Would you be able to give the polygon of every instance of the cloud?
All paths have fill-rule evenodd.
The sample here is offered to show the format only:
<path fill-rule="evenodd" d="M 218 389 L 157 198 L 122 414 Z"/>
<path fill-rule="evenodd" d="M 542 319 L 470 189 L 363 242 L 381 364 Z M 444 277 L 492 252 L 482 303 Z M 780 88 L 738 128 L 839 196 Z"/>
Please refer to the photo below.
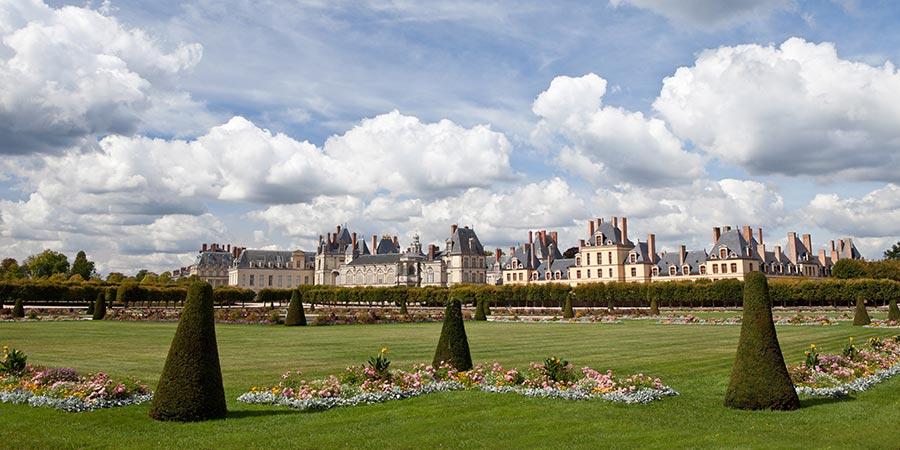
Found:
<path fill-rule="evenodd" d="M 0 154 L 23 154 L 35 152 L 58 153 L 70 147 L 91 145 L 94 136 L 110 134 L 129 134 L 141 130 L 171 133 L 183 133 L 209 121 L 210 114 L 187 94 L 172 89 L 173 78 L 196 65 L 202 56 L 202 47 L 198 44 L 180 44 L 171 53 L 161 49 L 157 40 L 138 29 L 126 29 L 116 19 L 87 8 L 69 7 L 54 9 L 36 0 L 11 0 L 0 5 Z M 174 124 L 169 115 L 174 111 L 181 120 Z"/>
<path fill-rule="evenodd" d="M 656 186 L 678 183 L 703 176 L 705 160 L 699 155 L 684 150 L 681 141 L 670 132 L 663 121 L 619 108 L 601 105 L 606 89 L 606 80 L 592 73 L 578 78 L 559 76 L 552 81 L 549 88 L 538 96 L 533 105 L 533 112 L 541 118 L 533 134 L 533 140 L 545 146 L 561 145 L 557 160 L 562 167 L 596 185 L 608 185 L 622 183 Z M 561 139 L 561 143 L 553 144 L 555 138 Z"/>
<path fill-rule="evenodd" d="M 813 44 L 798 38 L 790 38 L 779 47 L 752 45 L 719 48 L 702 52 L 692 67 L 680 67 L 674 75 L 665 79 L 659 98 L 654 103 L 654 108 L 666 121 L 677 136 L 691 141 L 700 148 L 724 162 L 742 167 L 754 174 L 806 175 L 857 180 L 895 181 L 900 167 L 900 75 L 889 62 L 881 68 L 840 59 L 831 43 Z"/>
<path fill-rule="evenodd" d="M 843 198 L 836 194 L 817 194 L 809 203 L 804 211 L 810 221 L 820 227 L 845 236 L 854 236 L 868 238 L 876 238 L 889 237 L 895 241 L 900 240 L 897 225 L 900 221 L 900 186 L 892 183 L 881 188 L 874 190 L 863 196 L 857 198 L 851 197 Z"/>
<path fill-rule="evenodd" d="M 711 30 L 767 18 L 773 11 L 790 8 L 793 2 L 789 0 L 759 0 L 755 1 L 737 0 L 681 0 L 677 1 L 665 0 L 610 0 L 611 5 L 618 8 L 625 4 L 638 8 L 650 11 L 663 16 L 678 25 L 684 27 L 698 27 L 702 29 Z"/>
<path fill-rule="evenodd" d="M 602 217 L 617 216 L 628 216 L 630 234 L 644 240 L 649 233 L 655 234 L 662 248 L 673 248 L 682 243 L 694 248 L 710 248 L 712 239 L 711 230 L 713 226 L 749 226 L 769 229 L 781 226 L 787 214 L 782 196 L 773 188 L 752 180 L 723 179 L 719 180 L 697 180 L 689 184 L 670 187 L 647 188 L 631 186 L 619 189 L 597 189 L 593 203 Z"/>

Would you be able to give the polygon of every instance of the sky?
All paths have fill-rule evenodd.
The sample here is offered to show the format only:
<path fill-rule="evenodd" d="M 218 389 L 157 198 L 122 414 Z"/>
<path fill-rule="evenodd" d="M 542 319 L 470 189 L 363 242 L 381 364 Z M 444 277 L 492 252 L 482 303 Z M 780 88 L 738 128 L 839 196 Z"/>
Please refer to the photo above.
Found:
<path fill-rule="evenodd" d="M 714 226 L 762 228 L 767 246 L 784 245 L 788 232 L 811 233 L 814 250 L 827 249 L 832 239 L 850 237 L 866 258 L 877 259 L 900 238 L 900 71 L 900 3 L 889 1 L 720 0 L 494 1 L 93 1 L 2 0 L 0 10 L 0 256 L 22 260 L 47 248 L 73 257 L 82 249 L 102 273 L 171 270 L 192 264 L 202 243 L 230 244 L 249 248 L 314 250 L 320 236 L 343 224 L 361 235 L 397 235 L 405 247 L 417 233 L 424 244 L 445 242 L 452 224 L 473 227 L 486 248 L 506 248 L 526 241 L 529 230 L 558 231 L 563 250 L 586 238 L 590 218 L 628 217 L 629 238 L 644 241 L 653 232 L 659 249 L 711 249 Z"/>

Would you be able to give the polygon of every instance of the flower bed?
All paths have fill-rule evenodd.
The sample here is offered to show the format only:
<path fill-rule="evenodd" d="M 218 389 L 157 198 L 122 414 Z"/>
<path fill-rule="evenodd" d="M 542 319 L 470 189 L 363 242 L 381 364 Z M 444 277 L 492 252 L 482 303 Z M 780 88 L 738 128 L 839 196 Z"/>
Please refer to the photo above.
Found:
<path fill-rule="evenodd" d="M 875 319 L 871 319 L 871 323 L 869 325 L 865 325 L 864 327 L 877 328 L 900 328 L 900 322 L 896 321 L 889 320 Z"/>
<path fill-rule="evenodd" d="M 33 321 L 61 321 L 84 320 L 89 320 L 91 317 L 84 317 L 84 308 L 29 308 L 24 318 L 12 318 L 12 309 L 0 309 L 0 322 Z"/>
<path fill-rule="evenodd" d="M 70 368 L 47 368 L 25 364 L 26 358 L 22 352 L 3 346 L 4 357 L 0 364 L 0 402 L 18 404 L 26 403 L 34 407 L 47 407 L 70 412 L 78 412 L 143 403 L 149 401 L 153 394 L 146 385 L 132 378 L 122 381 L 118 381 L 101 372 L 83 375 Z"/>
<path fill-rule="evenodd" d="M 407 398 L 429 393 L 456 390 L 479 390 L 498 393 L 514 393 L 526 396 L 575 400 L 602 399 L 607 401 L 627 403 L 646 403 L 678 394 L 672 389 L 663 385 L 659 379 L 639 374 L 623 378 L 616 377 L 609 371 L 602 373 L 585 366 L 578 374 L 571 363 L 551 357 L 542 363 L 531 363 L 528 370 L 506 369 L 498 363 L 477 365 L 471 371 L 456 371 L 448 365 L 437 366 L 417 364 L 409 371 L 400 370 L 390 371 L 384 348 L 378 358 L 370 359 L 369 365 L 349 367 L 339 374 L 316 380 L 305 380 L 299 371 L 283 374 L 281 382 L 271 387 L 255 387 L 237 399 L 242 403 L 286 406 L 311 411 L 317 411 L 343 406 L 352 406 Z"/>
<path fill-rule="evenodd" d="M 521 323 L 593 323 L 616 324 L 622 324 L 622 319 L 616 316 L 600 315 L 585 315 L 573 318 L 563 318 L 557 314 L 553 316 L 492 316 L 488 318 L 489 321 L 498 322 Z"/>
<path fill-rule="evenodd" d="M 790 325 L 813 326 L 821 326 L 838 325 L 838 321 L 842 317 L 833 318 L 823 314 L 814 316 L 799 314 L 795 314 L 790 316 L 774 316 L 773 319 L 776 325 Z"/>
<path fill-rule="evenodd" d="M 657 323 L 664 324 L 675 324 L 682 325 L 686 324 L 693 325 L 741 325 L 741 316 L 725 318 L 702 318 L 690 314 L 685 316 L 676 316 L 670 315 L 660 319 Z"/>
<path fill-rule="evenodd" d="M 900 335 L 886 339 L 872 337 L 862 347 L 855 347 L 852 336 L 841 354 L 820 355 L 813 343 L 806 352 L 806 360 L 795 366 L 788 366 L 788 370 L 799 394 L 835 397 L 845 397 L 854 392 L 864 391 L 873 385 L 879 383 L 900 373 Z"/>

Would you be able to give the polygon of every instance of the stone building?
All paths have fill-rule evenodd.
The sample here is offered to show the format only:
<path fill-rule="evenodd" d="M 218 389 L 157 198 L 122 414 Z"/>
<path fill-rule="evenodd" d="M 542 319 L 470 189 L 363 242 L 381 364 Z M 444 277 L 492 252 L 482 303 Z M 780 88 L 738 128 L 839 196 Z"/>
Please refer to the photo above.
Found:
<path fill-rule="evenodd" d="M 209 244 L 203 243 L 194 263 L 188 267 L 186 271 L 182 270 L 179 271 L 179 277 L 196 276 L 209 283 L 214 287 L 228 285 L 229 279 L 229 271 L 232 265 L 234 259 L 242 249 L 236 246 L 216 244 L 217 243 Z"/>
<path fill-rule="evenodd" d="M 286 289 L 293 288 L 302 285 L 314 284 L 314 255 L 308 253 L 301 250 L 289 251 L 265 250 L 242 249 L 228 272 L 228 285 L 258 291 L 263 288 Z"/>

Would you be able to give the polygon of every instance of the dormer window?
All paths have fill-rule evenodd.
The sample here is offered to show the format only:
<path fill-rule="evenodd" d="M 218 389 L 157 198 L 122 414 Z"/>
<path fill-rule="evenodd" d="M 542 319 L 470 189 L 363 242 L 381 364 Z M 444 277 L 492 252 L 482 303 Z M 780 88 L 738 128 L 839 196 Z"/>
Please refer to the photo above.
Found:
<path fill-rule="evenodd" d="M 558 279 L 562 279 L 562 272 L 558 270 L 555 273 L 555 278 Z"/>
<path fill-rule="evenodd" d="M 629 259 L 631 263 L 636 263 L 637 257 L 638 256 L 634 253 L 632 253 L 629 255 Z"/>
<path fill-rule="evenodd" d="M 727 248 L 724 247 L 720 249 L 719 253 L 719 257 L 722 259 L 728 258 L 727 257 L 728 253 Z"/>
<path fill-rule="evenodd" d="M 652 275 L 654 276 L 658 276 L 659 274 L 659 268 L 657 267 L 653 267 L 651 270 Z"/>
<path fill-rule="evenodd" d="M 539 276 L 539 274 L 538 272 L 534 272 L 532 275 L 532 280 L 538 280 Z"/>
<path fill-rule="evenodd" d="M 682 273 L 683 275 L 687 275 L 691 273 L 691 270 L 689 265 L 684 265 L 682 268 Z"/>
<path fill-rule="evenodd" d="M 701 275 L 705 275 L 707 273 L 706 271 L 706 267 L 705 265 L 701 265 L 699 268 L 699 271 Z"/>
<path fill-rule="evenodd" d="M 677 274 L 677 270 L 676 266 L 672 265 L 674 266 L 670 266 L 669 270 L 669 274 L 670 276 L 674 276 Z"/>

